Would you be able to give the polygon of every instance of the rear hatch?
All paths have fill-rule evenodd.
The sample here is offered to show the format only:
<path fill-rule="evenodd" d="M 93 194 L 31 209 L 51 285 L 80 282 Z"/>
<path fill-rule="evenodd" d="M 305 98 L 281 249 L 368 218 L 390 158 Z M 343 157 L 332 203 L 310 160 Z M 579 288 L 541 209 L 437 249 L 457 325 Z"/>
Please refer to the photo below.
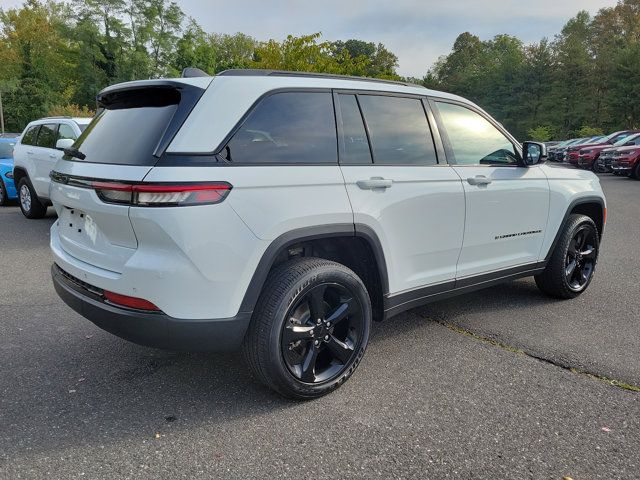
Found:
<path fill-rule="evenodd" d="M 104 201 L 97 186 L 104 184 L 127 186 L 142 181 L 158 160 L 210 82 L 210 77 L 197 79 L 131 82 L 110 87 L 102 91 L 98 97 L 98 112 L 92 121 L 70 149 L 65 150 L 65 155 L 56 165 L 51 175 L 51 197 L 59 217 L 57 226 L 59 247 L 73 257 L 94 266 L 119 273 L 137 248 L 137 240 L 129 216 L 129 207 L 126 202 Z"/>

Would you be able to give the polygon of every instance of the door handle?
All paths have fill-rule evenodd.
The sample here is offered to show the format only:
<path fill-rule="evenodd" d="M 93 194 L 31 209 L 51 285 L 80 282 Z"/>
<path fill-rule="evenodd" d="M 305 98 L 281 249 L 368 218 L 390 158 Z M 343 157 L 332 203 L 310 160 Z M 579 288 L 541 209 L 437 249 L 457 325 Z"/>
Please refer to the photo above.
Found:
<path fill-rule="evenodd" d="M 49 156 L 51 158 L 56 158 L 56 154 L 54 153 L 50 153 Z"/>
<path fill-rule="evenodd" d="M 467 178 L 467 182 L 471 185 L 487 185 L 493 182 L 492 181 L 491 179 L 483 175 L 478 175 L 476 176 Z"/>
<path fill-rule="evenodd" d="M 31 155 L 31 154 L 35 153 L 31 150 L 27 150 L 27 154 Z"/>
<path fill-rule="evenodd" d="M 391 187 L 393 183 L 393 181 L 389 179 L 385 179 L 381 177 L 373 177 L 367 180 L 358 180 L 356 183 L 360 189 L 385 189 Z"/>

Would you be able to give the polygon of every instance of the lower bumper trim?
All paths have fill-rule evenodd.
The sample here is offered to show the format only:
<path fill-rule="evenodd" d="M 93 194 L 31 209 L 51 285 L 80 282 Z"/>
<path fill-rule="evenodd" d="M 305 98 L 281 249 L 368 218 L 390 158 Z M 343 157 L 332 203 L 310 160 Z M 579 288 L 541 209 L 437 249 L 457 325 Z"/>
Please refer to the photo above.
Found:
<path fill-rule="evenodd" d="M 84 291 L 83 287 L 65 277 L 61 269 L 54 264 L 52 268 L 52 278 L 56 292 L 67 305 L 102 329 L 131 342 L 150 347 L 172 350 L 195 351 L 232 351 L 240 348 L 251 318 L 251 312 L 242 312 L 231 318 L 186 320 L 174 318 L 162 313 L 145 312 L 118 307 L 104 303 L 91 292 Z"/>

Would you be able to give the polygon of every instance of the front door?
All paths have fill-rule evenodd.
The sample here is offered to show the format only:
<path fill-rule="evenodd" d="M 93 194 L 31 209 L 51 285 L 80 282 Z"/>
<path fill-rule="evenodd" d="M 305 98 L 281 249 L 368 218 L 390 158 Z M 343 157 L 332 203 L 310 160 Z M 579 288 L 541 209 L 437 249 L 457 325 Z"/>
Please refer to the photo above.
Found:
<path fill-rule="evenodd" d="M 456 103 L 434 101 L 435 107 L 438 112 L 449 161 L 462 181 L 466 200 L 466 214 L 464 240 L 457 268 L 457 279 L 517 267 L 525 268 L 538 261 L 547 222 L 549 206 L 549 187 L 547 177 L 539 166 L 527 167 L 521 163 L 518 144 L 514 143 L 500 128 L 481 112 Z"/>

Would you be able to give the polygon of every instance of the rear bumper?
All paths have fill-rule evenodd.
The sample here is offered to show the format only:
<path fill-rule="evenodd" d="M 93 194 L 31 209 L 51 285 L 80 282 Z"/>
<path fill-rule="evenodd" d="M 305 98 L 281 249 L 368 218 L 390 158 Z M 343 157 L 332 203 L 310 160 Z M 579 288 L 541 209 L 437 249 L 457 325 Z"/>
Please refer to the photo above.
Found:
<path fill-rule="evenodd" d="M 232 318 L 187 320 L 174 318 L 160 312 L 148 312 L 118 307 L 105 302 L 98 290 L 72 280 L 55 263 L 52 267 L 52 278 L 56 292 L 67 305 L 102 329 L 129 341 L 142 345 L 161 349 L 195 351 L 229 351 L 236 350 L 240 347 L 251 318 L 251 312 L 241 313 Z"/>

